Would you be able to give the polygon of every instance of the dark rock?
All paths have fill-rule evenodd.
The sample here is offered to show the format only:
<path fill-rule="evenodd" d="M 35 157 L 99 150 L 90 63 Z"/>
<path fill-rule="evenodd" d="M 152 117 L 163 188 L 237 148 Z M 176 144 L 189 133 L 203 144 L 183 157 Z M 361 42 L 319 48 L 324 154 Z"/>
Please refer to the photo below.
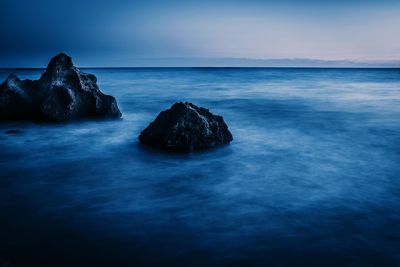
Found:
<path fill-rule="evenodd" d="M 22 134 L 23 132 L 22 130 L 18 129 L 12 129 L 8 130 L 4 133 L 12 135 L 17 134 Z"/>
<path fill-rule="evenodd" d="M 154 121 L 150 123 L 148 127 L 141 132 L 139 139 L 142 143 L 171 151 L 190 151 L 211 148 L 219 145 L 228 144 L 234 139 L 222 117 L 223 116 L 214 115 L 207 109 L 199 107 L 191 103 L 184 102 L 180 102 L 175 104 L 169 109 L 161 112 Z"/>
<path fill-rule="evenodd" d="M 97 80 L 94 75 L 81 72 L 73 65 L 71 57 L 62 53 L 51 59 L 46 70 L 42 75 L 39 80 L 21 80 L 13 74 L 10 74 L 6 81 L 0 85 L 0 119 L 7 120 L 28 120 L 51 121 L 67 121 L 90 117 L 109 118 L 119 118 L 121 115 L 114 97 L 102 93 L 97 86 Z"/>
<path fill-rule="evenodd" d="M 12 267 L 13 265 L 9 262 L 5 260 L 0 258 L 0 267 Z"/>
<path fill-rule="evenodd" d="M 28 91 L 24 87 L 25 82 L 20 80 L 18 77 L 13 74 L 10 74 L 6 81 L 0 85 L 0 119 L 24 119 L 25 117 L 33 115 L 35 113 L 33 100 L 31 96 Z"/>

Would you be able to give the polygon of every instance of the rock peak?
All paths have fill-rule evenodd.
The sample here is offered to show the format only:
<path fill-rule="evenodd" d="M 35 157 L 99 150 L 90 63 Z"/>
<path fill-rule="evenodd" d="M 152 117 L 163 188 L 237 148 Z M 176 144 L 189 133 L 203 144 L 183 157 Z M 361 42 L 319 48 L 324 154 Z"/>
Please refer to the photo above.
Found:
<path fill-rule="evenodd" d="M 59 53 L 59 54 L 52 58 L 49 63 L 47 67 L 47 70 L 53 70 L 58 69 L 56 70 L 65 69 L 69 69 L 74 67 L 71 57 L 64 53 Z"/>
<path fill-rule="evenodd" d="M 72 58 L 68 55 L 66 53 L 60 52 L 60 53 L 53 57 L 50 61 L 53 60 L 59 60 L 57 61 L 67 60 L 72 61 Z"/>
<path fill-rule="evenodd" d="M 19 81 L 20 80 L 16 74 L 12 73 L 10 73 L 7 79 L 8 80 L 15 81 Z"/>
<path fill-rule="evenodd" d="M 63 81 L 65 77 L 69 74 L 74 73 L 76 77 L 77 76 L 78 70 L 73 64 L 72 59 L 71 57 L 64 53 L 59 53 L 59 54 L 52 58 L 49 62 L 47 67 L 45 71 L 42 75 L 40 79 L 42 82 L 50 84 L 54 82 Z"/>
<path fill-rule="evenodd" d="M 208 112 L 209 110 L 205 108 L 200 107 L 192 103 L 188 102 L 177 102 L 171 106 L 170 110 L 174 110 L 178 112 L 181 111 L 181 112 L 185 112 L 189 109 L 194 110 L 196 111 L 200 109 L 205 111 Z"/>
<path fill-rule="evenodd" d="M 187 102 L 178 102 L 174 104 L 171 107 L 172 110 L 176 110 L 185 109 L 195 106 L 191 103 Z"/>

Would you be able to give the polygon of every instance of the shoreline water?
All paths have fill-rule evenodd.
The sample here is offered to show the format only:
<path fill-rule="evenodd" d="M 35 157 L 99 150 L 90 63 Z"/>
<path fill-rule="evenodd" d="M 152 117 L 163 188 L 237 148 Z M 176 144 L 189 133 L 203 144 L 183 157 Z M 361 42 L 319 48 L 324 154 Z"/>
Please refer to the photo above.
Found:
<path fill-rule="evenodd" d="M 400 72 L 396 70 L 347 69 L 343 70 L 281 69 L 90 69 L 97 77 L 101 91 L 115 96 L 123 114 L 122 121 L 101 120 L 56 124 L 41 124 L 21 122 L 0 122 L 0 237 L 0 259 L 15 266 L 37 265 L 44 266 L 126 265 L 159 266 L 170 264 L 175 266 L 234 265 L 310 265 L 395 266 L 399 264 L 400 238 L 398 228 L 400 224 L 400 183 L 398 179 L 400 154 Z M 203 152 L 180 155 L 163 154 L 140 146 L 137 135 L 160 111 L 181 100 L 191 101 L 223 116 L 235 138 L 229 146 Z M 22 78 L 37 79 L 41 70 L 24 70 L 16 73 Z M 12 128 L 22 129 L 22 134 L 8 136 L 5 131 Z M 7 74 L 0 70 L 0 80 L 4 80 Z"/>

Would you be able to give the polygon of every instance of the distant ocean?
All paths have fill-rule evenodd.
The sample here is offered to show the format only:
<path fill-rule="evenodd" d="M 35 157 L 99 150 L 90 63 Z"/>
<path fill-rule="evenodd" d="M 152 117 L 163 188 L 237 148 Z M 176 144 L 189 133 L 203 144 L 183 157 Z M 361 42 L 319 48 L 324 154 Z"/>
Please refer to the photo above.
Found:
<path fill-rule="evenodd" d="M 84 121 L 65 124 L 48 124 L 0 122 L 0 266 L 273 266 L 400 266 L 400 69 L 205 68 L 136 68 L 132 69 L 86 69 L 96 75 L 102 92 L 115 96 L 123 114 L 123 120 Z M 234 137 L 232 144 L 217 149 L 191 154 L 166 154 L 140 145 L 136 137 L 160 111 L 168 108 L 176 101 L 190 101 L 224 117 Z M 9 70 L 1 69 L 0 80 L 4 81 L 11 71 L 23 78 L 37 79 L 42 70 Z M 20 129 L 23 133 L 11 135 L 5 133 L 10 129 Z"/>

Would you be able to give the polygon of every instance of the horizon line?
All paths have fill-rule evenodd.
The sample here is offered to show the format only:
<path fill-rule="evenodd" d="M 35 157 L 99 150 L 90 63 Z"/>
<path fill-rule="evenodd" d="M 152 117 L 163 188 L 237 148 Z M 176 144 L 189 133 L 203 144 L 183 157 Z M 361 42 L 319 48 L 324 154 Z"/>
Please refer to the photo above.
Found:
<path fill-rule="evenodd" d="M 100 60 L 96 63 L 89 59 L 84 57 L 80 57 L 80 61 L 77 57 L 73 57 L 73 60 L 78 62 L 79 68 L 400 68 L 400 59 L 384 60 L 352 60 L 348 59 L 330 60 L 307 58 L 272 58 L 268 59 L 236 57 L 147 57 L 122 59 Z M 47 64 L 40 66 L 36 66 L 38 62 L 32 66 L 22 67 L 20 62 L 12 66 L 0 66 L 0 69 L 39 69 L 46 68 Z M 102 61 L 108 61 L 108 64 L 100 63 Z M 92 64 L 88 63 L 92 61 Z"/>
<path fill-rule="evenodd" d="M 87 67 L 75 67 L 81 69 L 400 69 L 400 66 L 368 66 L 360 67 L 354 66 L 340 67 L 330 66 L 332 67 L 324 66 L 264 66 L 134 66 L 128 67 L 130 66 L 125 66 L 119 67 L 115 66 L 105 67 L 107 66 L 97 67 L 91 67 L 85 66 Z M 0 67 L 0 70 L 42 70 L 46 69 L 46 67 Z"/>

